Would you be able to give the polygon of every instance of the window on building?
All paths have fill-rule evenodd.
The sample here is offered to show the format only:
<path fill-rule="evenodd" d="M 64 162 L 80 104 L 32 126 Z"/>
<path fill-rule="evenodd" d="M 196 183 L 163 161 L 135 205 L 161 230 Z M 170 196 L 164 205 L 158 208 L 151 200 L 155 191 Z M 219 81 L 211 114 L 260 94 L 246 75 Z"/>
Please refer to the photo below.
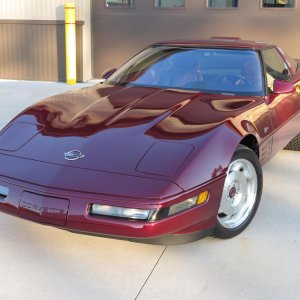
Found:
<path fill-rule="evenodd" d="M 133 7 L 134 5 L 134 0 L 106 0 L 106 7 Z"/>
<path fill-rule="evenodd" d="M 238 6 L 238 0 L 208 0 L 208 7 L 211 8 L 237 8 Z"/>
<path fill-rule="evenodd" d="M 262 0 L 262 7 L 280 8 L 294 8 L 295 6 L 295 0 Z"/>
<path fill-rule="evenodd" d="M 185 6 L 185 0 L 155 0 L 154 3 L 155 8 L 184 8 Z"/>

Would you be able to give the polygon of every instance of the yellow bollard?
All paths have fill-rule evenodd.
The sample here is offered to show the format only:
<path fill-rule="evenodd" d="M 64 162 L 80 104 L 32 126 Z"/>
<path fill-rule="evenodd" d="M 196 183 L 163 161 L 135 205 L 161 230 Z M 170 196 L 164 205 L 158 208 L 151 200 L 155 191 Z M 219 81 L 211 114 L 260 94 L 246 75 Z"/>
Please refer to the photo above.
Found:
<path fill-rule="evenodd" d="M 75 7 L 75 3 L 66 3 L 64 7 L 65 7 L 65 34 L 66 56 L 66 80 L 67 84 L 76 84 L 76 28 L 76 22 Z"/>

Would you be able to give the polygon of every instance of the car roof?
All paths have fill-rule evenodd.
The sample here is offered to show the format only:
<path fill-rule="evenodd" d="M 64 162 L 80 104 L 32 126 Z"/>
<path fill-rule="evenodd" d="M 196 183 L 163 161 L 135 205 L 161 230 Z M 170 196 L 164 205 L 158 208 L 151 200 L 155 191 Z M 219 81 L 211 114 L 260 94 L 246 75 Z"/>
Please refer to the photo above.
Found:
<path fill-rule="evenodd" d="M 212 38 L 197 40 L 173 40 L 158 42 L 153 45 L 168 45 L 172 46 L 191 47 L 206 47 L 220 48 L 241 49 L 247 49 L 258 50 L 276 46 L 272 43 L 253 41 L 243 40 L 239 38 L 231 37 L 212 37 Z"/>

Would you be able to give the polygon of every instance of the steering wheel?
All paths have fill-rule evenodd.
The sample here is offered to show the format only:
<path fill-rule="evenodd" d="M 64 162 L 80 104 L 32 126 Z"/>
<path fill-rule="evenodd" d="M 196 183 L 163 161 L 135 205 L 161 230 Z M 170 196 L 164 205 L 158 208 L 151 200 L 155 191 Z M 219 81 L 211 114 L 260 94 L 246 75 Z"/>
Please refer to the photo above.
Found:
<path fill-rule="evenodd" d="M 244 86 L 242 85 L 250 86 L 251 84 L 251 83 L 248 79 L 241 75 L 233 74 L 221 74 L 216 77 L 214 81 L 216 82 L 214 83 L 218 85 L 225 84 L 230 84 L 234 86 Z"/>

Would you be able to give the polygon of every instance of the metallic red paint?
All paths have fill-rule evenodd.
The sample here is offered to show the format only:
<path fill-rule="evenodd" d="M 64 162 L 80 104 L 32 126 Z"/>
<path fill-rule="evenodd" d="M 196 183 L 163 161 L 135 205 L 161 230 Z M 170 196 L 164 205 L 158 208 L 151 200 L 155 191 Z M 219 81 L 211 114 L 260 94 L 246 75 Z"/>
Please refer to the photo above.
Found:
<path fill-rule="evenodd" d="M 299 133 L 300 109 L 300 95 L 294 90 L 282 89 L 288 84 L 278 82 L 276 90 L 284 93 L 259 96 L 242 96 L 207 94 L 198 91 L 176 90 L 142 87 L 125 87 L 102 84 L 49 98 L 27 109 L 13 120 L 0 134 L 0 185 L 9 188 L 9 195 L 0 199 L 0 210 L 19 217 L 69 230 L 113 236 L 142 239 L 171 235 L 179 235 L 211 229 L 215 224 L 227 168 L 237 145 L 245 138 L 250 136 L 258 142 L 260 163 L 266 162 L 287 144 L 289 140 Z M 156 222 L 135 221 L 90 215 L 89 211 L 91 204 L 99 204 L 146 209 L 155 209 L 169 206 L 194 196 L 205 190 L 209 191 L 209 198 L 206 203 L 181 213 Z M 174 45 L 199 47 L 240 48 L 260 50 L 272 46 L 266 43 L 222 40 L 215 39 L 210 41 L 188 42 L 168 42 Z M 80 150 L 85 158 L 72 161 L 64 159 L 64 153 L 76 149 Z M 290 79 L 290 85 L 299 85 L 300 75 L 300 70 Z"/>
<path fill-rule="evenodd" d="M 164 235 L 174 234 L 189 233 L 191 229 L 195 231 L 203 230 L 213 227 L 215 223 L 214 217 L 218 209 L 218 197 L 223 188 L 224 176 L 220 176 L 218 179 L 185 193 L 164 199 L 134 199 L 127 197 L 117 197 L 106 195 L 101 195 L 82 193 L 71 191 L 66 191 L 29 184 L 24 187 L 19 187 L 20 181 L 12 180 L 4 181 L 0 180 L 0 185 L 6 185 L 12 192 L 6 202 L 0 204 L 1 210 L 9 214 L 25 218 L 36 222 L 55 226 L 64 229 L 88 233 L 98 233 L 98 234 L 132 238 L 152 238 Z M 131 221 L 106 217 L 90 216 L 89 209 L 91 204 L 123 205 L 127 207 L 147 209 L 154 209 L 158 207 L 167 207 L 173 204 L 181 201 L 204 190 L 208 190 L 211 193 L 207 202 L 199 206 L 180 214 L 180 218 L 176 215 L 157 222 Z M 65 225 L 60 221 L 64 219 L 66 207 L 65 204 L 68 198 L 69 203 L 67 220 Z M 53 214 L 53 217 L 44 218 L 49 212 Z M 51 208 L 56 208 L 57 210 L 51 211 Z M 48 201 L 51 197 L 54 201 Z M 29 198 L 30 194 L 34 196 Z M 27 192 L 23 192 L 25 188 Z"/>

